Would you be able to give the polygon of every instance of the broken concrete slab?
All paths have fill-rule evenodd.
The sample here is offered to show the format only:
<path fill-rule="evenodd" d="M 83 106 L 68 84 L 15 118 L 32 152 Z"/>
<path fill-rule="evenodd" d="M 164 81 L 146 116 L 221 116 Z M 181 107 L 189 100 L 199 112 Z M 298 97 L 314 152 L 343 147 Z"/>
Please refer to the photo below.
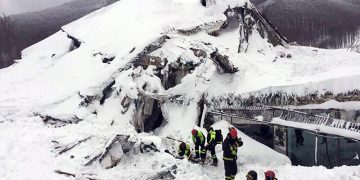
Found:
<path fill-rule="evenodd" d="M 130 106 L 132 101 L 131 100 L 128 96 L 126 96 L 122 99 L 121 104 L 122 108 L 123 106 L 123 110 L 120 112 L 123 114 L 125 114 L 128 110 Z"/>
<path fill-rule="evenodd" d="M 113 91 L 113 90 L 112 88 L 114 84 L 115 86 L 115 81 L 113 80 L 110 84 L 106 86 L 104 90 L 102 92 L 103 95 L 100 101 L 101 106 L 105 101 L 106 99 L 110 97 Z"/>
<path fill-rule="evenodd" d="M 229 57 L 225 55 L 221 55 L 218 51 L 214 51 L 214 52 L 210 54 L 210 57 L 213 61 L 216 66 L 218 71 L 222 73 L 234 73 L 238 71 L 238 69 L 229 61 Z"/>
<path fill-rule="evenodd" d="M 101 166 L 107 169 L 114 167 L 120 162 L 122 155 L 123 157 L 124 152 L 123 152 L 121 143 L 118 141 L 117 141 L 112 144 L 110 149 L 109 149 L 108 153 L 101 158 L 100 157 L 100 162 Z"/>
<path fill-rule="evenodd" d="M 135 128 L 138 132 L 149 132 L 159 127 L 162 123 L 164 119 L 162 115 L 161 107 L 160 105 L 160 101 L 150 96 L 145 96 L 141 95 L 140 97 L 139 95 L 139 99 L 135 100 L 135 105 L 136 109 L 133 116 L 133 124 Z"/>
<path fill-rule="evenodd" d="M 118 134 L 109 140 L 105 148 L 105 150 L 101 155 L 97 156 L 90 161 L 93 162 L 99 157 L 99 161 L 102 166 L 103 167 L 107 169 L 114 167 L 119 163 L 123 154 L 126 154 L 134 150 L 134 146 L 135 142 L 130 142 L 129 140 L 130 136 L 126 135 L 120 135 Z M 90 165 L 91 163 L 90 162 L 86 163 L 86 164 Z"/>
<path fill-rule="evenodd" d="M 146 55 L 142 57 L 141 57 L 134 62 L 134 66 L 135 68 L 139 66 L 140 66 L 144 69 L 147 69 L 150 65 L 154 66 L 158 69 L 163 69 L 167 63 L 167 61 L 165 58 L 164 60 L 157 56 Z"/>
<path fill-rule="evenodd" d="M 207 54 L 204 50 L 194 48 L 190 48 L 190 50 L 192 50 L 195 56 L 201 58 L 206 58 Z"/>
<path fill-rule="evenodd" d="M 238 28 L 239 30 L 240 38 L 239 43 L 238 52 L 246 52 L 249 45 L 249 38 L 253 33 L 254 30 L 258 31 L 262 38 L 267 38 L 269 43 L 271 43 L 273 46 L 282 45 L 284 46 L 288 44 L 288 42 L 286 38 L 282 36 L 266 17 L 266 16 L 261 13 L 251 4 L 246 3 L 243 7 L 228 8 L 224 13 L 227 19 L 219 33 L 222 31 L 230 31 Z"/>
<path fill-rule="evenodd" d="M 149 180 L 153 180 L 164 179 L 171 180 L 175 179 L 174 173 L 175 175 L 176 173 L 177 166 L 175 165 L 171 165 L 173 166 L 162 168 L 164 169 L 158 172 L 156 172 L 156 174 L 145 179 Z"/>
<path fill-rule="evenodd" d="M 160 48 L 165 43 L 167 39 L 170 39 L 170 37 L 166 35 L 164 35 L 162 36 L 153 42 L 152 42 L 147 46 L 139 53 L 135 56 L 135 57 L 130 63 L 132 64 L 140 59 L 145 56 L 150 54 L 152 52 Z"/>
<path fill-rule="evenodd" d="M 82 143 L 85 142 L 91 138 L 93 137 L 91 136 L 88 137 L 75 142 L 71 143 L 65 145 L 57 146 L 54 148 L 58 155 L 61 155 L 66 152 L 72 149 Z M 56 142 L 55 140 L 54 142 Z"/>
<path fill-rule="evenodd" d="M 70 177 L 72 177 L 78 179 L 78 178 L 85 179 L 83 178 L 90 180 L 97 180 L 99 179 L 87 176 L 87 174 L 76 175 L 75 173 L 71 173 L 60 170 L 55 170 L 54 172 L 58 174 L 63 175 Z"/>
<path fill-rule="evenodd" d="M 34 116 L 39 116 L 41 118 L 45 125 L 48 125 L 57 128 L 65 126 L 69 124 L 76 124 L 78 123 L 83 120 L 79 118 L 76 116 L 71 117 L 73 118 L 66 119 L 62 119 L 53 117 L 49 115 L 46 115 L 38 113 L 34 113 L 33 112 Z"/>
<path fill-rule="evenodd" d="M 145 101 L 144 104 L 145 102 L 144 107 L 144 108 L 143 112 L 144 110 L 144 115 L 148 117 L 150 117 L 152 114 L 153 109 L 155 100 L 152 98 L 148 97 L 144 97 Z"/>
<path fill-rule="evenodd" d="M 201 31 L 201 27 L 199 26 L 194 27 L 196 28 L 188 29 L 179 29 L 176 31 L 180 34 L 187 35 L 195 34 Z"/>
<path fill-rule="evenodd" d="M 79 91 L 78 93 L 79 97 L 83 99 L 80 103 L 79 105 L 82 106 L 86 107 L 94 101 L 94 100 L 98 99 L 98 96 L 88 95 L 82 95 Z"/>
<path fill-rule="evenodd" d="M 163 77 L 162 75 L 162 84 L 163 86 L 166 90 L 175 86 L 181 83 L 182 78 L 189 74 L 193 70 L 200 64 L 198 63 L 196 64 L 192 62 L 188 62 L 182 63 L 185 62 L 180 59 L 183 57 L 179 57 L 177 61 L 173 62 L 168 64 L 168 68 L 166 72 L 165 70 Z M 194 54 L 195 53 L 198 53 L 199 56 L 205 56 L 206 58 L 206 52 L 202 52 L 202 50 L 193 49 Z"/>

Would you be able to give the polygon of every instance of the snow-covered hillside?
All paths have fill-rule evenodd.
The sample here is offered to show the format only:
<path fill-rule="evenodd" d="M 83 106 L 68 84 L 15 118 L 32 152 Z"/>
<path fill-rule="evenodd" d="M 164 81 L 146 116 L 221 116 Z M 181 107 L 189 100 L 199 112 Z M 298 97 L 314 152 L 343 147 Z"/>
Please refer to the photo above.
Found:
<path fill-rule="evenodd" d="M 259 10 L 264 13 L 277 28 L 281 32 L 291 41 L 295 41 L 302 45 L 308 45 L 325 48 L 346 48 L 353 43 L 357 36 L 357 32 L 360 28 L 359 20 L 360 16 L 360 1 L 356 0 L 251 0 L 251 2 L 255 3 Z"/>
<path fill-rule="evenodd" d="M 300 97 L 315 93 L 321 95 L 328 92 L 336 94 L 360 90 L 360 54 L 342 50 L 329 50 L 289 45 L 259 18 L 247 0 L 223 0 L 203 7 L 198 0 L 123 0 L 92 13 L 63 27 L 60 31 L 23 51 L 21 59 L 11 67 L 0 70 L 0 170 L 0 179 L 79 179 L 83 178 L 108 179 L 156 179 L 156 175 L 175 167 L 177 173 L 172 176 L 181 179 L 224 179 L 224 173 L 222 160 L 218 167 L 204 167 L 181 160 L 175 159 L 162 150 L 176 151 L 178 143 L 165 138 L 170 137 L 191 143 L 190 132 L 196 125 L 200 112 L 198 104 L 203 97 L 211 107 L 212 99 L 230 95 L 245 97 L 276 93 L 292 94 Z M 279 178 L 288 180 L 303 179 L 343 179 L 354 180 L 360 178 L 359 166 L 351 167 L 345 166 L 327 170 L 323 167 L 293 167 L 286 156 L 279 154 L 241 133 L 245 145 L 239 149 L 238 158 L 239 173 L 235 179 L 243 179 L 247 171 L 254 169 L 259 173 L 259 179 L 263 179 L 263 172 L 269 169 L 275 170 Z M 106 150 L 106 146 L 112 138 L 118 135 L 128 135 L 135 148 L 134 152 L 122 156 L 114 147 L 110 150 L 113 155 L 98 159 Z M 151 101 L 164 118 L 161 126 L 144 133 L 148 127 L 143 123 L 147 110 L 147 101 Z M 140 153 L 137 150 L 141 142 L 152 142 L 161 152 Z M 121 156 L 119 163 L 116 167 L 109 169 L 106 161 L 113 161 L 113 157 Z M 222 129 L 225 137 L 229 123 L 222 121 L 213 126 Z M 55 173 L 55 169 L 72 173 L 77 177 L 69 177 Z M 217 155 L 222 157 L 221 147 L 217 146 Z M 246 25 L 239 23 L 238 19 L 243 19 Z M 97 160 L 89 164 L 93 158 Z"/>
<path fill-rule="evenodd" d="M 14 38 L 14 46 L 15 50 L 5 49 L 1 49 L 3 53 L 7 54 L 11 54 L 15 58 L 20 58 L 21 52 L 25 48 L 38 42 L 42 40 L 56 32 L 59 31 L 60 27 L 71 22 L 80 18 L 90 13 L 103 7 L 112 4 L 118 0 L 74 0 L 66 3 L 63 1 L 59 2 L 65 4 L 57 5 L 56 6 L 57 2 L 52 4 L 53 7 L 34 12 L 26 12 L 26 13 L 10 15 L 9 17 L 14 24 L 12 31 Z M 4 68 L 13 64 L 15 59 L 8 59 L 7 56 L 0 56 L 0 60 L 4 63 L 0 64 L 0 68 Z M 6 45 L 7 41 L 0 41 L 0 45 L 2 48 L 7 47 Z M 22 4 L 21 8 L 28 8 L 26 5 Z"/>

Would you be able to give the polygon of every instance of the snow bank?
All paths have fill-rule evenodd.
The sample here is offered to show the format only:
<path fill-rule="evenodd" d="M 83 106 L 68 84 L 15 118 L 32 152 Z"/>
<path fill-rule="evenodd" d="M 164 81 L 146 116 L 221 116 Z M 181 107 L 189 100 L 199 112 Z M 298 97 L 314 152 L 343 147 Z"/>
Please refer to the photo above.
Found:
<path fill-rule="evenodd" d="M 65 54 L 69 52 L 71 49 L 72 43 L 71 39 L 67 37 L 67 34 L 61 31 L 58 32 L 43 40 L 27 48 L 22 51 L 22 59 L 40 59 L 47 60 L 51 58 L 55 58 L 60 57 Z M 44 47 L 49 47 L 47 48 Z"/>
<path fill-rule="evenodd" d="M 159 135 L 163 137 L 169 136 L 172 137 L 185 141 L 189 139 L 190 135 L 189 133 L 194 127 L 198 118 L 198 114 L 197 104 L 193 103 L 189 105 L 180 105 L 173 103 L 165 103 L 163 106 L 162 110 L 165 115 L 165 117 L 167 121 L 166 125 L 160 131 Z"/>
<path fill-rule="evenodd" d="M 243 146 L 238 149 L 238 163 L 241 164 L 255 164 L 263 166 L 269 166 L 269 167 L 282 165 L 291 164 L 290 159 L 286 156 L 282 154 L 280 154 L 268 147 L 252 139 L 240 131 L 238 129 L 238 135 L 242 140 L 244 144 Z M 229 126 L 230 127 L 232 127 L 232 125 L 226 121 L 219 121 L 213 125 L 214 130 L 215 129 L 221 129 L 224 139 L 227 135 Z M 271 157 L 271 160 L 269 160 L 269 157 Z"/>
<path fill-rule="evenodd" d="M 51 151 L 51 137 L 50 135 L 52 130 L 45 127 L 35 119 L 30 120 L 26 119 L 30 122 L 12 123 L 6 123 L 0 124 L 1 131 L 0 132 L 0 142 L 1 146 L 0 157 L 0 168 L 2 169 L 0 172 L 0 179 L 18 180 L 23 179 L 47 179 L 54 176 L 53 172 L 58 163 Z M 57 179 L 66 179 L 60 177 Z"/>
<path fill-rule="evenodd" d="M 360 102 L 354 101 L 343 102 L 339 102 L 335 100 L 330 100 L 320 104 L 311 104 L 300 106 L 287 106 L 287 108 L 294 109 L 343 109 L 348 111 L 353 110 L 360 110 Z"/>
<path fill-rule="evenodd" d="M 360 133 L 352 131 L 344 131 L 343 129 L 331 127 L 323 125 L 309 124 L 305 123 L 293 122 L 284 120 L 277 118 L 273 118 L 273 119 L 271 122 L 271 123 L 281 125 L 297 128 L 311 130 L 315 132 L 317 132 L 317 131 L 322 133 L 338 135 L 344 137 L 352 137 L 355 139 L 360 139 Z"/>
<path fill-rule="evenodd" d="M 205 8 L 196 0 L 122 0 L 63 27 L 61 31 L 46 39 L 24 50 L 22 58 L 18 63 L 8 68 L 0 70 L 0 145 L 0 179 L 69 179 L 67 177 L 53 173 L 56 168 L 81 176 L 94 176 L 98 179 L 147 179 L 176 164 L 178 173 L 174 176 L 180 179 L 224 179 L 223 161 L 219 162 L 219 167 L 203 167 L 184 160 L 178 160 L 163 152 L 146 154 L 124 155 L 119 165 L 113 169 L 105 170 L 98 162 L 90 166 L 84 166 L 90 159 L 103 152 L 109 140 L 117 134 L 127 134 L 133 139 L 141 139 L 147 143 L 152 142 L 161 149 L 170 148 L 159 139 L 169 136 L 191 143 L 190 132 L 195 126 L 199 113 L 197 102 L 204 96 L 211 97 L 232 93 L 239 95 L 260 92 L 282 91 L 301 94 L 305 92 L 328 90 L 343 92 L 359 88 L 360 54 L 341 50 L 326 50 L 304 47 L 273 47 L 256 32 L 250 38 L 248 53 L 237 53 L 239 38 L 238 29 L 221 32 L 217 37 L 208 35 L 206 31 L 217 26 L 227 18 L 223 13 L 228 7 L 242 6 L 248 0 L 224 0 Z M 243 179 L 247 170 L 254 169 L 260 172 L 273 168 L 281 179 L 294 180 L 310 172 L 306 179 L 355 179 L 360 177 L 358 167 L 341 167 L 326 171 L 322 166 L 312 169 L 301 167 L 291 167 L 288 158 L 258 143 L 239 132 L 245 144 L 239 150 L 239 173 L 236 179 Z M 169 62 L 174 62 L 180 59 L 185 62 L 194 62 L 198 65 L 182 79 L 180 84 L 167 90 L 162 87 L 160 79 L 152 66 L 146 70 L 132 68 L 131 61 L 147 47 L 164 35 L 169 37 L 162 46 L 151 54 L 168 58 Z M 132 124 L 133 117 L 136 107 L 132 101 L 127 109 L 121 105 L 123 97 L 128 97 L 135 101 L 138 97 L 139 91 L 145 83 L 149 83 L 152 95 L 163 97 L 181 96 L 183 103 L 166 99 L 161 106 L 165 121 L 155 132 L 138 134 Z M 200 48 L 208 55 L 217 49 L 220 54 L 229 57 L 229 61 L 240 70 L 234 74 L 220 74 L 209 57 L 201 59 L 194 56 L 188 48 Z M 76 116 L 82 120 L 77 124 L 72 124 L 59 128 L 45 126 L 41 119 L 33 116 L 36 112 L 64 119 Z M 56 151 L 56 147 L 68 145 L 88 137 L 92 138 L 60 156 Z M 98 100 L 103 97 L 103 90 L 114 81 L 112 92 L 102 105 Z M 177 30 L 189 30 L 197 27 L 201 29 L 197 34 L 180 35 Z M 221 129 L 225 137 L 229 123 L 219 122 L 213 126 Z M 87 105 L 81 105 L 85 96 L 91 96 L 96 99 Z M 82 43 L 79 47 L 72 47 L 74 39 Z M 223 154 L 219 145 L 216 150 L 220 159 Z M 111 62 L 103 63 L 104 58 L 112 58 Z M 177 144 L 173 143 L 174 149 Z"/>

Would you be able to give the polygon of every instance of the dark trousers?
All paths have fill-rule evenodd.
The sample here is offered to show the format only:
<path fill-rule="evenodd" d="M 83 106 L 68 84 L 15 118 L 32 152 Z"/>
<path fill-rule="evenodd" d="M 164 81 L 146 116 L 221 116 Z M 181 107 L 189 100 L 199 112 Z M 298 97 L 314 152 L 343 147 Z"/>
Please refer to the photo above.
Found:
<path fill-rule="evenodd" d="M 230 160 L 224 160 L 225 175 L 225 179 L 228 180 L 234 180 L 237 173 L 237 167 L 236 160 L 228 161 Z"/>
<path fill-rule="evenodd" d="M 217 162 L 217 158 L 215 150 L 215 146 L 217 145 L 208 145 L 206 150 L 209 150 L 211 154 L 211 158 L 213 159 L 213 162 Z"/>
<path fill-rule="evenodd" d="M 204 148 L 204 144 L 195 144 L 195 148 L 196 158 L 202 157 L 201 158 L 201 159 L 205 159 L 206 155 L 206 150 Z M 199 149 L 200 146 L 200 151 Z"/>

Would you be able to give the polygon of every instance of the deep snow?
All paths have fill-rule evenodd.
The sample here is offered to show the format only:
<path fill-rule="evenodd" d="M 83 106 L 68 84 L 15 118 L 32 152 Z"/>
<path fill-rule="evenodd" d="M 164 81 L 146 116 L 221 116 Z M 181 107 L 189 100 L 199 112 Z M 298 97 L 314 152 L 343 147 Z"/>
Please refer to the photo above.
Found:
<path fill-rule="evenodd" d="M 197 102 L 205 91 L 209 98 L 229 93 L 245 95 L 281 91 L 302 95 L 316 91 L 324 91 L 345 92 L 360 88 L 360 54 L 341 50 L 327 50 L 308 47 L 291 46 L 287 47 L 273 47 L 255 31 L 250 38 L 248 53 L 237 53 L 239 35 L 237 30 L 223 32 L 217 37 L 210 36 L 205 32 L 227 19 L 223 13 L 227 7 L 242 6 L 245 1 L 225 0 L 206 8 L 202 7 L 197 0 L 122 0 L 65 26 L 57 33 L 23 51 L 21 60 L 11 67 L 0 70 L 0 179 L 72 179 L 53 172 L 57 169 L 100 179 L 146 179 L 174 164 L 178 165 L 176 177 L 180 179 L 224 179 L 224 173 L 222 160 L 217 167 L 204 167 L 181 160 L 177 160 L 165 153 L 140 154 L 125 156 L 117 167 L 106 170 L 97 163 L 91 166 L 83 166 L 88 160 L 87 156 L 92 157 L 103 151 L 107 140 L 117 134 L 129 134 L 134 139 L 144 140 L 155 139 L 160 149 L 171 148 L 176 149 L 177 143 L 164 141 L 165 137 L 169 136 L 190 142 L 190 131 L 195 125 L 198 115 Z M 262 180 L 264 170 L 274 169 L 280 179 L 292 180 L 303 179 L 337 179 L 356 180 L 360 178 L 359 166 L 351 167 L 338 167 L 328 170 L 323 167 L 297 167 L 291 166 L 288 158 L 260 144 L 240 133 L 240 137 L 244 140 L 244 147 L 240 148 L 238 161 L 239 171 L 236 179 L 244 179 L 246 172 L 251 169 L 256 170 Z M 150 43 L 165 34 L 170 37 L 161 48 L 151 53 L 151 55 L 165 57 L 171 62 L 175 62 L 178 57 L 185 57 L 182 61 L 189 60 L 199 64 L 193 72 L 182 79 L 181 84 L 167 90 L 163 88 L 151 65 L 146 71 L 139 68 L 122 70 L 126 65 Z M 123 97 L 138 98 L 138 90 L 146 83 L 150 84 L 148 91 L 164 97 L 180 95 L 185 99 L 183 104 L 166 101 L 161 107 L 166 121 L 161 128 L 156 129 L 154 133 L 136 133 L 131 121 L 135 107 L 132 103 L 126 113 L 121 113 L 124 109 L 120 104 Z M 219 74 L 209 58 L 201 59 L 194 57 L 189 47 L 201 48 L 209 54 L 216 48 L 223 54 L 229 56 L 230 61 L 241 70 L 234 74 Z M 99 96 L 104 88 L 115 79 L 115 92 L 101 106 L 97 100 L 86 107 L 78 105 L 84 100 L 78 94 Z M 48 127 L 33 113 L 40 113 L 63 119 L 67 119 L 76 116 L 84 120 L 76 124 L 72 124 L 59 128 Z M 90 140 L 62 155 L 58 155 L 54 149 L 56 145 L 68 144 L 92 136 Z M 192 35 L 177 34 L 176 29 L 190 29 L 201 25 L 202 31 Z M 76 37 L 82 43 L 80 47 L 71 51 L 72 43 L 68 36 Z M 217 128 L 222 128 L 224 134 L 229 124 L 223 121 L 213 125 Z M 103 57 L 116 57 L 110 64 L 101 62 Z M 279 58 L 282 53 L 291 54 L 292 58 Z M 217 153 L 221 158 L 221 149 L 218 145 Z M 205 43 L 212 43 L 208 47 Z"/>

